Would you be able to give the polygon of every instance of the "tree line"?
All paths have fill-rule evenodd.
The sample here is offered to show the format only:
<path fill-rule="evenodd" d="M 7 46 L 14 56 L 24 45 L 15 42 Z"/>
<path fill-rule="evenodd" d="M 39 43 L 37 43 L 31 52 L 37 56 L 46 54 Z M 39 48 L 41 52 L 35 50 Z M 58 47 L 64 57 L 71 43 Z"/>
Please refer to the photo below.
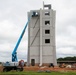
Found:
<path fill-rule="evenodd" d="M 72 57 L 66 57 L 62 58 L 62 57 L 57 59 L 57 61 L 76 61 L 76 56 Z"/>

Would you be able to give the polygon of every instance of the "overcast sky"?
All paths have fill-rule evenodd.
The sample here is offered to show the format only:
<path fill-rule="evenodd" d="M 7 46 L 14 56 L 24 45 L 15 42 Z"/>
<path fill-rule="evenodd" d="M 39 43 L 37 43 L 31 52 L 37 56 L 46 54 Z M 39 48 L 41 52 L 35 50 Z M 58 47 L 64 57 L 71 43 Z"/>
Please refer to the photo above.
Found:
<path fill-rule="evenodd" d="M 27 12 L 31 10 L 36 10 L 42 8 L 43 8 L 43 1 L 46 3 L 44 4 L 52 4 L 52 9 L 56 10 L 56 50 L 57 58 L 59 57 L 72 56 L 76 56 L 76 0 L 5 0 L 0 0 L 0 61 L 11 61 L 11 57 L 12 57 L 11 55 L 13 50 L 20 35 L 27 21 Z M 24 36 L 17 51 L 18 55 L 18 59 L 21 60 L 19 59 L 24 59 L 26 62 L 27 57 L 28 43 L 28 33 L 27 28 Z"/>

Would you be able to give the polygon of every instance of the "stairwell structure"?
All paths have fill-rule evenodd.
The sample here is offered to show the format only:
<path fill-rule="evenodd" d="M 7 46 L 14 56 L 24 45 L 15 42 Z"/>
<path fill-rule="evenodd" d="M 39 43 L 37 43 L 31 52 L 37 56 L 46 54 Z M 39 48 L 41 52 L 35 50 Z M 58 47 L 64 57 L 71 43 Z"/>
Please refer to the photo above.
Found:
<path fill-rule="evenodd" d="M 28 13 L 28 17 L 30 17 L 30 21 L 28 27 L 28 52 L 27 65 L 32 66 L 37 66 L 35 65 L 41 66 L 45 65 L 49 66 L 51 62 L 52 63 L 55 65 L 57 65 L 56 56 L 56 52 L 55 37 L 55 17 L 56 11 L 52 9 L 51 10 L 51 5 L 49 4 L 44 5 L 43 3 L 43 9 L 37 10 L 32 10 L 29 12 Z M 31 14 L 34 13 L 33 15 Z"/>

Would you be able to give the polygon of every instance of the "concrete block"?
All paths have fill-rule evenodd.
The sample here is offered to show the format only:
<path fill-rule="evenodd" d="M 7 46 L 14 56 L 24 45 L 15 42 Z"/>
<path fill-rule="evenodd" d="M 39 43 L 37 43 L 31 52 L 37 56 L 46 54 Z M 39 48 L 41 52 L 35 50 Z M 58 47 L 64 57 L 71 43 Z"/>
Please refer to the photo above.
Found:
<path fill-rule="evenodd" d="M 42 61 L 46 63 L 53 63 L 53 56 L 43 56 L 43 57 Z"/>
<path fill-rule="evenodd" d="M 32 46 L 34 47 L 30 47 L 30 56 L 33 55 L 34 55 L 37 56 L 35 55 L 39 56 L 39 51 L 40 53 L 39 48 L 39 46 Z"/>
<path fill-rule="evenodd" d="M 48 55 L 46 56 L 50 55 L 53 55 L 53 47 L 51 46 L 43 46 L 42 55 Z"/>

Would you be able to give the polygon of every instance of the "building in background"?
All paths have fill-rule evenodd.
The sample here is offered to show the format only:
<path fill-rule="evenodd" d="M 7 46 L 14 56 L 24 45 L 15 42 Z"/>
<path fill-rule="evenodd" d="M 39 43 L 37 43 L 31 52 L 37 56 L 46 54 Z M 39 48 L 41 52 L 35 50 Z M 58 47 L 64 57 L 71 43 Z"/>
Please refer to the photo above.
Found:
<path fill-rule="evenodd" d="M 30 18 L 30 21 L 28 27 L 28 55 L 27 64 L 30 65 L 34 66 L 37 65 L 41 66 L 44 65 L 50 65 L 48 64 L 53 63 L 55 65 L 57 64 L 56 57 L 56 53 L 55 38 L 55 13 L 56 13 L 52 8 L 51 10 L 51 5 L 48 4 L 46 5 L 43 4 L 43 9 L 37 10 L 32 10 L 29 12 L 28 13 L 28 18 Z"/>

